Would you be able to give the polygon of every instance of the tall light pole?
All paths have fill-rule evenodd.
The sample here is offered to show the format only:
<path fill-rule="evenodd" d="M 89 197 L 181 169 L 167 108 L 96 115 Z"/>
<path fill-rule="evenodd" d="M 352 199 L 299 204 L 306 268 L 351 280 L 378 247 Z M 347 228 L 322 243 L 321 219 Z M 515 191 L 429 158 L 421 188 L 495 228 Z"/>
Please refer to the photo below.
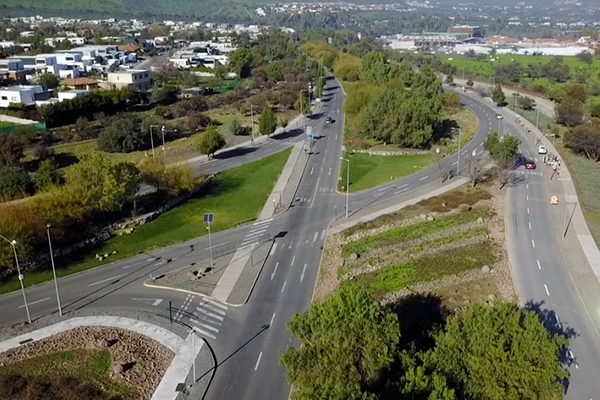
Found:
<path fill-rule="evenodd" d="M 351 160 L 340 157 L 340 160 L 345 161 L 348 163 L 347 168 L 346 191 L 346 219 L 348 219 L 349 209 L 349 179 L 350 165 L 350 161 Z"/>
<path fill-rule="evenodd" d="M 151 143 L 153 161 L 154 163 L 156 162 L 155 155 L 155 150 L 153 140 L 152 128 L 157 128 L 160 126 L 156 125 L 152 125 L 149 127 Z"/>
<path fill-rule="evenodd" d="M 165 135 L 165 128 L 164 124 L 161 128 L 162 137 L 163 149 L 163 160 L 165 168 L 166 168 L 166 154 Z"/>
<path fill-rule="evenodd" d="M 253 111 L 253 105 L 251 105 L 251 145 L 255 144 L 254 143 L 254 128 Z"/>
<path fill-rule="evenodd" d="M 53 274 L 56 294 L 59 313 L 60 316 L 62 316 L 62 309 L 60 299 L 58 286 L 57 281 L 55 266 L 53 255 L 53 252 L 51 240 L 50 231 L 49 231 L 51 224 L 47 224 L 47 233 L 49 246 L 50 256 Z"/>
<path fill-rule="evenodd" d="M 461 133 L 462 133 L 461 129 L 458 129 L 459 140 L 458 143 L 457 163 L 457 175 L 461 174 L 460 173 L 460 161 L 461 143 Z"/>
<path fill-rule="evenodd" d="M 209 253 L 211 269 L 211 274 L 214 274 L 214 265 L 213 260 L 212 249 L 211 234 L 210 223 L 208 223 L 207 230 L 208 230 L 209 248 Z"/>
<path fill-rule="evenodd" d="M 20 266 L 16 250 L 16 240 L 12 240 L 12 241 L 9 240 L 5 237 L 1 235 L 0 236 L 3 239 L 12 245 L 13 251 L 16 263 L 18 274 L 18 279 L 19 279 L 25 307 L 27 315 L 28 323 L 31 323 L 30 313 L 29 310 L 25 291 L 23 281 L 23 275 L 22 275 L 20 270 Z"/>

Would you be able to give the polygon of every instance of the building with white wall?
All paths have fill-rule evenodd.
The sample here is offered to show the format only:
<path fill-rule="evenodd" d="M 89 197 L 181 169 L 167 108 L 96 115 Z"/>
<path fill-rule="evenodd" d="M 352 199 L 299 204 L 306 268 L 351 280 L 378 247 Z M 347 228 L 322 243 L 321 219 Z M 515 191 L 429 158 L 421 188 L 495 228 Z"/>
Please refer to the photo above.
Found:
<path fill-rule="evenodd" d="M 129 86 L 137 90 L 148 90 L 151 86 L 151 82 L 150 75 L 148 70 L 130 69 L 112 72 L 108 72 L 107 80 L 109 84 L 114 86 L 119 89 Z"/>
<path fill-rule="evenodd" d="M 42 86 L 34 85 L 21 85 L 17 86 L 13 86 L 2 88 L 0 88 L 0 107 L 4 108 L 8 108 L 10 104 L 14 103 L 18 104 L 20 103 L 24 105 L 35 105 L 36 101 L 36 94 L 44 92 Z"/>

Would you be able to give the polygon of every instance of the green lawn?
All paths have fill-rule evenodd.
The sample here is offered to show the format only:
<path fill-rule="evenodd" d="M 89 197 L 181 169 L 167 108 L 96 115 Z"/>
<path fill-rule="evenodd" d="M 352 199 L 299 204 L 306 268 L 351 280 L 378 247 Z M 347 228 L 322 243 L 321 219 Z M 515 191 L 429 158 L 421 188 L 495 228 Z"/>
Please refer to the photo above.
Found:
<path fill-rule="evenodd" d="M 431 165 L 435 160 L 434 156 L 429 154 L 421 155 L 379 156 L 360 153 L 356 153 L 346 152 L 343 157 L 350 160 L 350 192 L 357 192 L 372 188 L 383 184 L 412 174 L 422 169 Z M 341 191 L 345 190 L 346 184 L 348 162 L 342 161 L 340 175 L 342 178 L 339 182 L 338 189 Z"/>
<path fill-rule="evenodd" d="M 0 398 L 5 399 L 13 398 L 15 391 L 23 395 L 19 399 L 68 398 L 77 395 L 82 399 L 89 398 L 86 394 L 94 393 L 93 399 L 137 398 L 137 390 L 122 379 L 114 379 L 111 375 L 112 360 L 110 352 L 105 349 L 76 349 L 39 356 L 5 366 L 0 367 Z M 13 376 L 21 376 L 21 379 L 14 379 Z"/>
<path fill-rule="evenodd" d="M 215 218 L 210 232 L 222 231 L 251 221 L 257 218 L 266 202 L 291 152 L 291 148 L 271 156 L 219 173 L 210 185 L 189 201 L 165 213 L 152 222 L 139 227 L 131 234 L 115 237 L 103 243 L 99 248 L 91 250 L 75 259 L 56 259 L 57 275 L 64 276 L 85 270 L 110 262 L 134 256 L 146 251 L 151 251 L 208 234 L 203 219 L 203 213 L 213 213 Z M 24 283 L 28 286 L 51 280 L 52 274 L 47 267 L 42 271 L 31 271 L 27 273 Z M 19 281 L 14 278 L 0 286 L 0 295 L 19 289 Z M 114 250 L 118 252 L 102 262 L 95 259 L 95 254 L 112 253 Z"/>
<path fill-rule="evenodd" d="M 0 128 L 3 128 L 10 127 L 14 126 L 14 124 L 9 122 L 4 121 L 0 121 Z"/>

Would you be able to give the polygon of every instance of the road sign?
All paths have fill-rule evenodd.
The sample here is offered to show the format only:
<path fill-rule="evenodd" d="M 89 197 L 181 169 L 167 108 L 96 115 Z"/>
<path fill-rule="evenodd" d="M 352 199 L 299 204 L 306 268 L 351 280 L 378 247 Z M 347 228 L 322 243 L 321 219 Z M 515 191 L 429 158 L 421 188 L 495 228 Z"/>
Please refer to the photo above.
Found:
<path fill-rule="evenodd" d="M 210 213 L 205 213 L 204 216 L 204 223 L 209 224 L 211 224 L 213 222 L 213 218 L 214 214 Z"/>

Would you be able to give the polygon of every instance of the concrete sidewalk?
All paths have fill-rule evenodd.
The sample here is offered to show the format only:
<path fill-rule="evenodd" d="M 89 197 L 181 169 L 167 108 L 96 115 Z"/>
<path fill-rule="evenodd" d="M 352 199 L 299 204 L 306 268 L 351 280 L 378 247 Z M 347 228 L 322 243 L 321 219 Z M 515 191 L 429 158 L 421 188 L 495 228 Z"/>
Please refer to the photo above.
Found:
<path fill-rule="evenodd" d="M 192 367 L 193 362 L 205 344 L 204 338 L 196 337 L 195 354 L 192 355 L 192 338 L 191 333 L 185 340 L 164 328 L 145 322 L 123 317 L 98 316 L 94 317 L 76 317 L 0 342 L 0 353 L 32 342 L 44 339 L 65 331 L 84 326 L 100 326 L 120 328 L 136 332 L 148 337 L 162 344 L 175 353 L 174 358 L 161 380 L 151 400 L 176 400 L 180 393 L 175 390 L 178 384 L 184 382 Z"/>

